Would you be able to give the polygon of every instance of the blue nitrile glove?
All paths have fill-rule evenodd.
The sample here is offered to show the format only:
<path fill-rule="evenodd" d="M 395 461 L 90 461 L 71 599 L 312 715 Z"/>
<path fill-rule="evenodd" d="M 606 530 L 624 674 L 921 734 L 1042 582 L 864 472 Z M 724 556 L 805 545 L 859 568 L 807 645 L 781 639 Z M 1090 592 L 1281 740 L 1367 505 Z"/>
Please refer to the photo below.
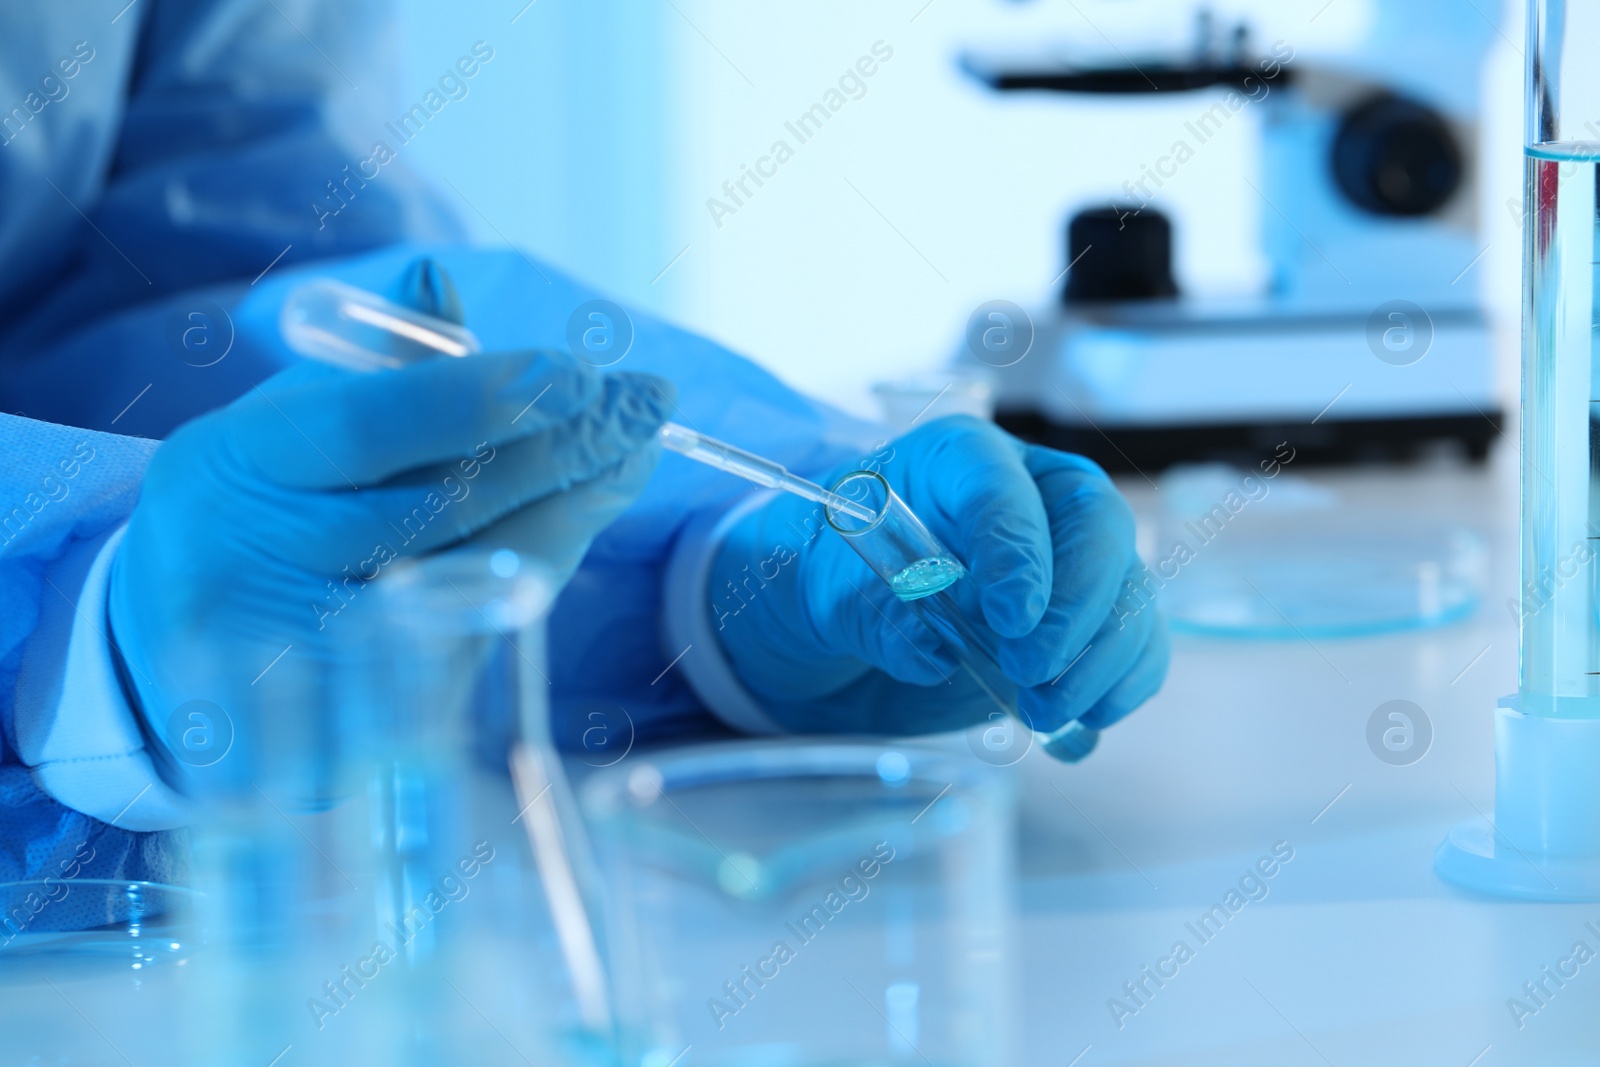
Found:
<path fill-rule="evenodd" d="M 594 537 L 638 496 L 660 456 L 655 436 L 673 396 L 671 384 L 649 375 L 598 372 L 562 351 L 499 351 L 458 359 L 442 358 L 368 376 L 309 362 L 280 373 L 234 403 L 180 427 L 155 453 L 113 565 L 110 599 L 111 631 L 152 732 L 161 737 L 172 710 L 189 699 L 214 699 L 217 685 L 265 702 L 258 694 L 301 664 L 336 661 L 355 632 L 339 615 L 398 557 L 421 555 L 469 541 L 488 547 L 509 546 L 569 577 Z M 451 314 L 448 284 L 424 266 L 419 278 L 435 297 L 407 301 L 435 314 Z M 219 658 L 229 673 L 215 677 Z"/>
<path fill-rule="evenodd" d="M 1131 511 L 1103 471 L 1086 459 L 1021 442 L 990 424 L 965 416 L 932 421 L 897 440 L 879 471 L 917 516 L 970 568 L 956 588 L 1000 639 L 1000 666 L 1020 687 L 1018 706 L 1035 730 L 1052 731 L 1075 719 L 1099 729 L 1120 720 L 1157 691 L 1166 673 L 1170 647 L 1159 615 L 1123 598 L 1125 582 L 1141 576 Z M 819 505 L 782 494 L 735 524 L 719 551 L 711 573 L 712 624 L 739 678 L 777 724 L 791 731 L 922 733 L 962 728 L 988 718 L 995 705 L 942 647 L 938 639 L 822 519 Z M 831 473 L 825 485 L 855 468 L 847 465 Z"/>

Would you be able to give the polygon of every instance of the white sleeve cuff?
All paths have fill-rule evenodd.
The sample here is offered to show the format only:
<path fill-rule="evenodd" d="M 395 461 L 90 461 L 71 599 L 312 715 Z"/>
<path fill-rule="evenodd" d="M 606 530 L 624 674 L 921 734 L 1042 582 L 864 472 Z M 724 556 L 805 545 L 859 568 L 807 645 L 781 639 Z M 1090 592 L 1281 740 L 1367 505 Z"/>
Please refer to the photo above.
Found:
<path fill-rule="evenodd" d="M 47 573 L 36 628 L 27 641 L 17 680 L 15 727 L 19 755 L 42 790 L 62 804 L 122 829 L 143 832 L 170 829 L 188 823 L 186 800 L 161 779 L 146 748 L 135 710 L 130 704 L 118 676 L 108 630 L 108 598 L 111 563 L 126 526 L 120 526 L 104 535 L 72 544 Z"/>
<path fill-rule="evenodd" d="M 678 538 L 667 566 L 663 633 L 668 644 L 666 656 L 678 656 L 677 665 L 701 701 L 725 724 L 746 734 L 773 735 L 784 733 L 737 677 L 725 655 L 712 624 L 709 578 L 712 565 L 728 532 L 739 520 L 777 496 L 773 491 L 746 496 L 722 515 L 708 514 L 693 519 Z"/>

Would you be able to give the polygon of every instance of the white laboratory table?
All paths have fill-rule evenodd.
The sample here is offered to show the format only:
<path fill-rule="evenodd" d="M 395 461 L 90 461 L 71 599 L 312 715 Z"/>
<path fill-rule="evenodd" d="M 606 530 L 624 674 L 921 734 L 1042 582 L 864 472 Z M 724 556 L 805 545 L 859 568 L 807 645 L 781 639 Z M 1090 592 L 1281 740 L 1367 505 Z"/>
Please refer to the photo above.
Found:
<path fill-rule="evenodd" d="M 1505 602 L 1515 591 L 1516 480 L 1504 454 L 1488 469 L 1442 467 L 1359 473 L 1296 472 L 1336 490 L 1376 523 L 1401 512 L 1453 518 L 1482 530 L 1492 547 L 1489 595 L 1469 619 L 1441 629 L 1364 639 L 1247 641 L 1178 637 L 1169 681 L 1158 698 L 1106 735 L 1092 759 L 1067 767 L 1033 752 L 1013 771 L 1022 782 L 1014 996 L 1009 1020 L 1018 1063 L 1047 1067 L 1169 1064 L 1495 1067 L 1600 1063 L 1600 959 L 1589 963 L 1519 1023 L 1506 1004 L 1583 942 L 1600 951 L 1600 905 L 1540 905 L 1479 899 L 1441 883 L 1431 871 L 1431 853 L 1452 825 L 1493 811 L 1492 715 L 1497 697 L 1515 687 L 1516 629 Z M 60 975 L 55 985 L 0 971 L 0 1064 L 164 1064 L 175 1030 L 189 1024 L 171 990 L 178 968 L 162 975 Z M 523 1034 L 530 1004 L 543 1004 L 554 1027 L 566 1010 L 558 956 L 546 922 L 520 834 L 507 826 L 493 832 L 503 857 L 473 892 L 499 940 L 517 942 L 519 964 L 458 975 L 461 996 L 496 1030 Z M 1367 746 L 1367 722 L 1375 707 L 1394 698 L 1412 701 L 1430 717 L 1435 735 L 1426 757 L 1406 767 L 1381 762 Z M 1275 847 L 1281 859 L 1249 903 L 1201 940 L 1191 928 Z M 561 1063 L 556 1047 L 535 1048 L 520 1037 L 503 1062 Z M 282 1067 L 317 1062 L 315 1048 L 263 1049 L 262 1067 L 277 1053 Z M 1153 508 L 1152 491 L 1136 479 L 1124 485 L 1141 514 Z M 1193 953 L 1179 965 L 1171 956 L 1178 940 Z M 1145 968 L 1169 974 L 1157 987 Z M 1124 983 L 1144 986 L 1135 1000 Z"/>
<path fill-rule="evenodd" d="M 1025 762 L 1020 942 L 1026 1063 L 1096 1065 L 1529 1065 L 1600 1064 L 1600 961 L 1589 963 L 1520 1021 L 1506 1003 L 1537 982 L 1581 941 L 1600 951 L 1600 906 L 1514 903 L 1475 897 L 1440 882 L 1431 871 L 1431 854 L 1451 825 L 1493 813 L 1492 713 L 1498 696 L 1516 688 L 1516 625 L 1506 602 L 1516 591 L 1516 478 L 1502 453 L 1489 469 L 1309 475 L 1372 515 L 1415 513 L 1454 518 L 1483 531 L 1492 546 L 1488 596 L 1469 620 L 1435 630 L 1362 639 L 1270 642 L 1180 638 L 1163 693 L 1104 738 L 1097 754 L 1077 767 Z M 1368 747 L 1366 727 L 1374 708 L 1394 698 L 1412 701 L 1427 713 L 1435 732 L 1427 756 L 1408 767 L 1385 764 Z M 1246 905 L 1204 944 L 1189 930 L 1278 841 L 1295 855 L 1267 882 L 1268 896 Z M 1195 951 L 1160 988 L 1146 979 L 1142 1007 L 1123 988 L 1169 956 L 1180 939 Z M 1127 485 L 1138 506 L 1151 494 Z"/>

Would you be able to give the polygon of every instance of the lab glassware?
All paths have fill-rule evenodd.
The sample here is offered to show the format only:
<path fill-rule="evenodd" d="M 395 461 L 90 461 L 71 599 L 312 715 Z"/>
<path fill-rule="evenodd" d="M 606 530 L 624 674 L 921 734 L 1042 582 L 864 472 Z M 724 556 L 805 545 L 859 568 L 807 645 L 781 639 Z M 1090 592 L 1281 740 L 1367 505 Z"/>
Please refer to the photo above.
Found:
<path fill-rule="evenodd" d="M 0 967 L 12 967 L 25 962 L 40 964 L 45 973 L 58 958 L 69 969 L 94 961 L 118 968 L 145 970 L 190 959 L 196 949 L 193 916 L 196 892 L 185 886 L 141 880 L 92 878 L 81 873 L 98 851 L 86 838 L 75 848 L 64 849 L 68 865 L 63 869 L 47 866 L 49 873 L 39 880 L 0 883 Z"/>
<path fill-rule="evenodd" d="M 1013 1062 L 1008 1044 L 1013 1034 L 1010 941 L 1014 799 L 1010 778 L 964 755 L 872 740 L 736 742 L 643 754 L 595 775 L 583 786 L 582 799 L 605 874 L 620 1067 L 665 1067 L 691 1046 L 694 1063 L 710 1066 L 930 1063 L 945 1067 L 986 1067 Z"/>
<path fill-rule="evenodd" d="M 1600 900 L 1600 565 L 1600 352 L 1597 348 L 1600 196 L 1600 66 L 1594 62 L 1594 42 L 1600 39 L 1600 0 L 1532 0 L 1528 8 L 1522 363 L 1520 666 L 1518 693 L 1503 700 L 1496 713 L 1496 792 L 1494 824 L 1478 820 L 1458 826 L 1436 852 L 1436 869 L 1447 879 L 1481 891 L 1530 899 L 1561 901 Z"/>
<path fill-rule="evenodd" d="M 524 844 L 524 822 L 535 813 L 544 825 L 571 826 L 579 820 L 548 740 L 543 618 L 558 589 L 553 576 L 510 550 L 464 548 L 427 557 L 390 559 L 377 577 L 344 586 L 345 608 L 326 621 L 338 646 L 326 665 L 287 654 L 260 683 L 287 667 L 285 683 L 256 710 L 297 741 L 262 749 L 244 789 L 216 794 L 195 832 L 196 881 L 208 902 L 207 945 L 192 963 L 199 973 L 186 1034 L 196 1063 L 268 1062 L 289 1045 L 304 1063 L 522 1063 L 523 1050 L 549 1049 L 572 1020 L 553 1018 L 550 1006 L 571 998 L 563 969 L 530 967 L 527 961 L 549 941 L 550 924 Z M 549 786 L 531 803 L 519 803 L 504 769 L 512 747 L 541 767 Z M 579 862 L 577 882 L 590 877 Z"/>
<path fill-rule="evenodd" d="M 908 432 L 917 422 L 953 415 L 967 415 L 993 422 L 997 377 L 991 369 L 982 367 L 951 366 L 874 384 L 872 390 L 887 424 L 897 433 Z"/>
<path fill-rule="evenodd" d="M 377 613 L 366 630 L 372 675 L 362 691 L 374 723 L 374 770 L 368 796 L 377 862 L 372 896 L 377 941 L 392 957 L 385 1009 L 404 1064 L 523 1062 L 521 1049 L 551 1047 L 570 1022 L 552 1018 L 545 1005 L 578 989 L 580 1025 L 595 1029 L 609 1026 L 604 988 L 595 989 L 598 953 L 587 894 L 593 879 L 577 811 L 550 734 L 544 619 L 560 585 L 553 574 L 507 548 L 458 550 L 401 563 L 377 585 Z M 552 908 L 567 988 L 548 981 L 561 967 L 529 967 L 530 953 L 547 940 Z M 538 779 L 535 795 L 523 797 L 512 786 Z M 529 895 L 535 871 L 544 890 L 543 901 Z M 511 781 L 504 775 L 508 752 L 518 761 Z M 528 865 L 527 839 L 534 845 L 537 862 Z"/>
<path fill-rule="evenodd" d="M 48 875 L 38 881 L 0 883 L 0 980 L 6 988 L 4 1062 L 20 1064 L 96 1063 L 120 1053 L 133 1063 L 175 1063 L 173 1036 L 189 1023 L 185 993 L 197 952 L 193 889 L 138 880 L 91 878 L 84 867 L 126 843 L 97 825 L 85 837 L 67 841 L 60 853 L 69 861 L 64 868 L 58 860 L 45 864 Z M 116 1054 L 107 1049 L 107 1033 L 117 1042 Z"/>
<path fill-rule="evenodd" d="M 661 427 L 659 437 L 665 447 L 689 458 L 735 475 L 767 488 L 782 490 L 834 509 L 863 522 L 870 521 L 874 515 L 859 505 L 799 476 L 794 475 L 779 464 L 669 421 Z"/>
<path fill-rule="evenodd" d="M 1233 638 L 1294 640 L 1355 637 L 1448 625 L 1467 617 L 1480 606 L 1487 581 L 1488 548 L 1481 534 L 1456 522 L 1394 515 L 1391 507 L 1365 503 L 1357 493 L 1311 482 L 1281 471 L 1268 476 L 1219 464 L 1171 467 L 1159 478 L 1162 508 L 1156 523 L 1155 557 L 1127 606 L 1137 610 L 1157 596 L 1174 631 Z"/>
<path fill-rule="evenodd" d="M 290 292 L 280 312 L 280 330 L 288 344 L 300 354 L 361 372 L 394 369 L 437 355 L 464 357 L 482 351 L 475 334 L 463 327 L 395 304 L 365 290 L 329 279 L 318 279 L 299 286 Z"/>
<path fill-rule="evenodd" d="M 291 348 L 303 355 L 363 373 L 397 369 L 439 355 L 464 358 L 482 351 L 477 337 L 467 328 L 393 304 L 370 292 L 328 279 L 318 279 L 296 288 L 287 298 L 280 314 L 280 331 Z M 670 421 L 658 433 L 665 448 L 768 488 L 786 491 L 851 514 L 856 506 L 829 493 L 826 489 L 789 472 L 782 465 Z M 855 517 L 865 520 L 872 516 L 859 512 Z"/>
<path fill-rule="evenodd" d="M 846 475 L 834 485 L 833 492 L 864 507 L 874 518 L 868 522 L 825 508 L 826 520 L 906 605 L 937 634 L 971 676 L 1000 709 L 1034 729 L 1017 704 L 1017 685 L 1006 677 L 999 666 L 996 637 L 983 621 L 974 599 L 961 600 L 971 584 L 961 585 L 968 572 L 959 559 L 937 539 L 876 472 L 861 470 Z M 1097 744 L 1099 732 L 1074 720 L 1052 731 L 1033 731 L 1047 753 L 1062 761 L 1075 762 L 1087 756 Z"/>

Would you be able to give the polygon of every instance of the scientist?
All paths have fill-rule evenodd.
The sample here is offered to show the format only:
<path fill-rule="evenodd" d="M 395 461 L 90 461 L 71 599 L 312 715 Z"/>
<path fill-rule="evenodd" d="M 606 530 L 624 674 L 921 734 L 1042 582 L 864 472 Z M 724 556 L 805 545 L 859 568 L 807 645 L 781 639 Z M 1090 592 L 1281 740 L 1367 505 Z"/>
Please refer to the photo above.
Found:
<path fill-rule="evenodd" d="M 0 880 L 43 878 L 93 842 L 83 876 L 174 880 L 186 804 L 170 777 L 173 710 L 228 688 L 295 715 L 297 664 L 335 660 L 351 638 L 348 611 L 395 560 L 464 545 L 513 548 L 566 578 L 548 630 L 557 737 L 574 746 L 594 709 L 624 709 L 641 741 L 721 728 L 754 734 L 813 731 L 934 732 L 982 721 L 987 699 L 803 500 L 754 494 L 734 478 L 658 452 L 654 431 L 669 417 L 823 479 L 860 465 L 876 467 L 969 565 L 1023 709 L 1037 727 L 1114 724 L 1157 690 L 1167 666 L 1167 640 L 1153 611 L 1118 620 L 1113 604 L 1137 562 L 1130 511 L 1105 475 L 1087 460 L 1022 443 L 975 419 L 933 420 L 892 441 L 804 396 L 714 343 L 640 316 L 626 358 L 602 371 L 567 347 L 567 320 L 596 294 L 513 251 L 467 248 L 446 206 L 406 170 L 402 144 L 379 166 L 365 166 L 392 120 L 370 60 L 394 51 L 386 3 L 244 0 L 89 0 L 75 4 L 10 4 L 0 14 L 0 411 L 0 828 Z M 325 274 L 474 328 L 487 352 L 367 377 L 294 360 L 278 339 L 275 316 L 289 288 Z M 445 96 L 494 68 L 494 48 L 466 42 Z"/>

